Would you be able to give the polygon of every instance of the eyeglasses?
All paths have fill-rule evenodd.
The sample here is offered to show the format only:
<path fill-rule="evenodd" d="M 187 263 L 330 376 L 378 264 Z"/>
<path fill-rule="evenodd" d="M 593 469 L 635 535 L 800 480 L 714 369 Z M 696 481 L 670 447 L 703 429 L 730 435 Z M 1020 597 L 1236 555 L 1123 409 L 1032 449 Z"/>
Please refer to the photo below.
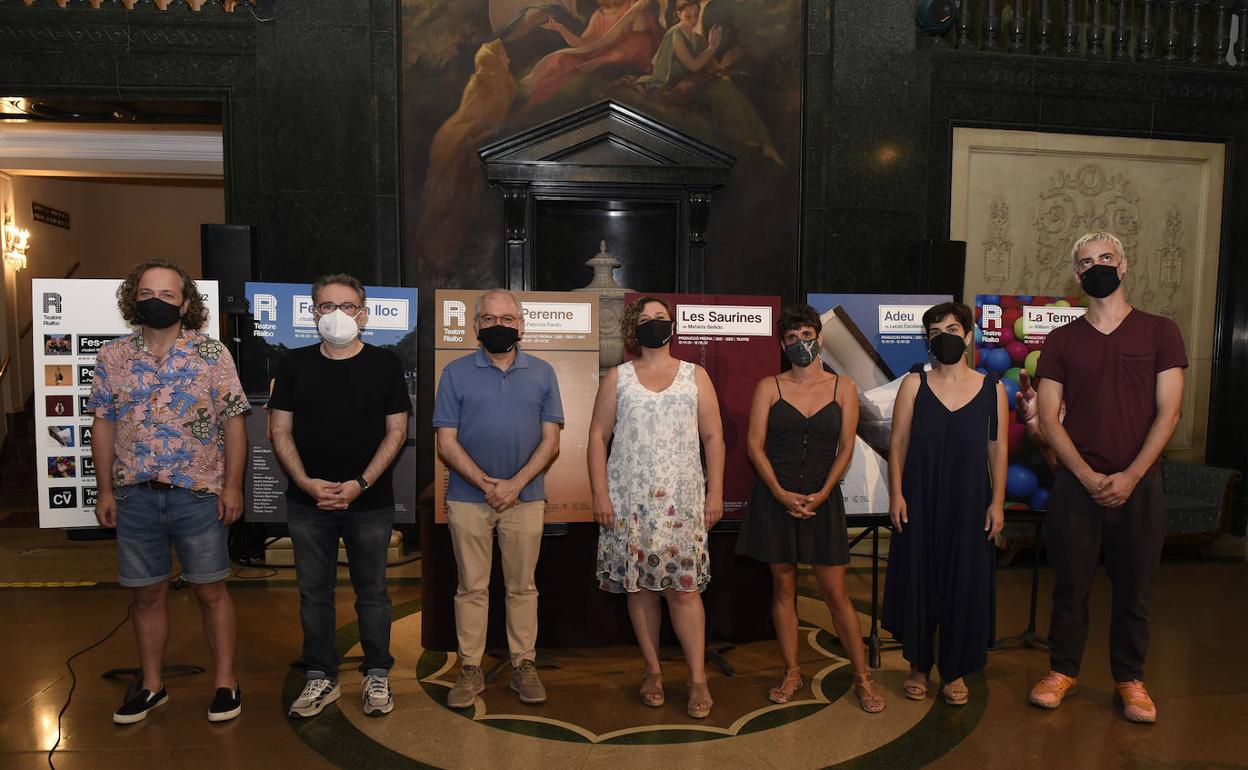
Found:
<path fill-rule="evenodd" d="M 518 322 L 518 317 L 514 315 L 505 315 L 497 316 L 490 314 L 479 315 L 479 326 L 484 327 L 493 326 L 497 324 L 501 324 L 508 327 L 514 327 Z"/>
<path fill-rule="evenodd" d="M 323 302 L 316 305 L 317 311 L 324 316 L 332 313 L 337 310 L 341 310 L 346 314 L 353 317 L 363 308 L 356 304 L 348 302 L 344 303 Z"/>

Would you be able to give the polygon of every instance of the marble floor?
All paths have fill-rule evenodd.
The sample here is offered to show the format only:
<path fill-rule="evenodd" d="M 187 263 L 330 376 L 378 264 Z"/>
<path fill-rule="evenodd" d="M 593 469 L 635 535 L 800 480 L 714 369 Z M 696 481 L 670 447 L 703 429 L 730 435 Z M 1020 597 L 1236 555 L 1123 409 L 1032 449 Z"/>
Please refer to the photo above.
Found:
<path fill-rule="evenodd" d="M 314 719 L 291 723 L 284 710 L 301 685 L 303 675 L 289 667 L 299 654 L 298 606 L 292 571 L 237 567 L 231 585 L 241 630 L 237 664 L 245 698 L 242 718 L 219 726 L 205 721 L 210 681 L 205 675 L 169 678 L 170 703 L 138 726 L 116 727 L 109 720 L 125 686 L 99 676 L 109 668 L 135 665 L 130 627 L 74 660 L 78 685 L 61 723 L 56 768 L 257 768 L 510 767 L 861 768 L 1248 768 L 1248 669 L 1240 658 L 1248 632 L 1248 563 L 1227 559 L 1168 559 L 1156 589 L 1148 680 L 1161 714 L 1156 726 L 1127 724 L 1114 708 L 1106 651 L 1108 584 L 1100 574 L 1092 596 L 1092 628 L 1079 695 L 1053 713 L 1026 704 L 1027 689 L 1048 667 L 1045 653 L 1016 644 L 991 653 L 986 671 L 970 680 L 972 703 L 958 710 L 934 699 L 913 703 L 900 695 L 906 665 L 897 652 L 886 652 L 876 676 L 890 700 L 883 715 L 867 715 L 856 708 L 845 659 L 808 575 L 798 604 L 803 626 L 802 661 L 808 684 L 794 703 L 778 708 L 765 701 L 779 668 L 772 643 L 745 644 L 728 654 L 737 676 L 710 675 L 716 710 L 701 723 L 685 718 L 684 666 L 673 662 L 666 668 L 667 706 L 643 708 L 635 691 L 643 668 L 630 647 L 556 651 L 563 668 L 542 672 L 551 700 L 538 708 L 520 705 L 508 688 L 505 670 L 470 711 L 456 712 L 444 707 L 446 689 L 456 672 L 454 655 L 420 649 L 420 562 L 392 568 L 396 711 L 384 718 L 365 718 L 359 706 L 359 675 L 344 664 L 342 700 Z M 115 584 L 112 542 L 70 542 L 61 531 L 0 527 L 0 768 L 43 768 L 58 732 L 57 719 L 71 685 L 64 659 L 104 635 L 125 616 L 129 594 Z M 189 590 L 171 594 L 172 629 L 168 661 L 203 664 L 207 659 L 198 610 Z M 998 634 L 1005 637 L 1025 627 L 1031 575 L 1024 559 L 998 573 Z M 339 646 L 349 656 L 359 654 L 350 590 L 343 574 L 338 595 Z M 866 607 L 870 582 L 866 559 L 856 559 L 848 580 L 854 599 Z M 1041 577 L 1041 630 L 1046 624 L 1050 573 Z"/>

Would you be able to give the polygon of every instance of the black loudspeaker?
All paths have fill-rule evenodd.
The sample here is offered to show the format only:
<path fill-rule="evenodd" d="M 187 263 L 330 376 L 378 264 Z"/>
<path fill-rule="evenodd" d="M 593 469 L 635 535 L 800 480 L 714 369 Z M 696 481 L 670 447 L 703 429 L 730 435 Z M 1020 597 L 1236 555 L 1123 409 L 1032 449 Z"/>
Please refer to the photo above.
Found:
<path fill-rule="evenodd" d="M 909 267 L 916 283 L 915 288 L 916 293 L 933 294 L 951 294 L 956 302 L 962 302 L 965 269 L 966 243 L 962 241 L 951 241 L 926 239 L 917 242 L 911 247 L 909 257 Z"/>
<path fill-rule="evenodd" d="M 216 279 L 219 284 L 222 315 L 244 314 L 248 312 L 244 291 L 246 281 L 261 280 L 258 267 L 257 228 L 245 225 L 201 224 L 201 244 L 202 276 L 207 279 Z"/>

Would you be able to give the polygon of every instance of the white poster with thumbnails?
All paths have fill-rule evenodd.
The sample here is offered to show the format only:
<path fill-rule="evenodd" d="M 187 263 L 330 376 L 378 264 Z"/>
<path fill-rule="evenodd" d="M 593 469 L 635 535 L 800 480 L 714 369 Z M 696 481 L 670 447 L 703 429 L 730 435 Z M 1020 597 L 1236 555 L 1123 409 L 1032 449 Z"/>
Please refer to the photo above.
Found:
<path fill-rule="evenodd" d="M 43 528 L 95 527 L 96 475 L 110 470 L 96 468 L 92 458 L 92 412 L 86 405 L 90 395 L 97 353 L 106 342 L 134 331 L 120 315 L 116 296 L 121 279 L 32 279 L 32 303 L 36 465 L 40 523 Z M 219 339 L 217 316 L 218 292 L 217 281 L 198 280 L 197 285 L 210 315 L 202 332 Z"/>

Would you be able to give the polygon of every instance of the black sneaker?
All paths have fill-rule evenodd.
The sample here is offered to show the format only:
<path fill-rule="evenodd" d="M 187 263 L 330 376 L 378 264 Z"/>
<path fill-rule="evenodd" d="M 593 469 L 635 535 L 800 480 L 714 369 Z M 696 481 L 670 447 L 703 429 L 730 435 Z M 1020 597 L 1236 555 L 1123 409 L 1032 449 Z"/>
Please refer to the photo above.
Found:
<path fill-rule="evenodd" d="M 165 704 L 169 698 L 163 684 L 161 689 L 154 693 L 146 689 L 140 689 L 137 695 L 125 702 L 113 715 L 113 723 L 122 725 L 136 723 L 145 719 L 152 710 Z"/>
<path fill-rule="evenodd" d="M 235 688 L 216 688 L 208 712 L 208 718 L 210 722 L 222 722 L 230 720 L 238 716 L 241 712 L 241 687 L 236 683 Z"/>

